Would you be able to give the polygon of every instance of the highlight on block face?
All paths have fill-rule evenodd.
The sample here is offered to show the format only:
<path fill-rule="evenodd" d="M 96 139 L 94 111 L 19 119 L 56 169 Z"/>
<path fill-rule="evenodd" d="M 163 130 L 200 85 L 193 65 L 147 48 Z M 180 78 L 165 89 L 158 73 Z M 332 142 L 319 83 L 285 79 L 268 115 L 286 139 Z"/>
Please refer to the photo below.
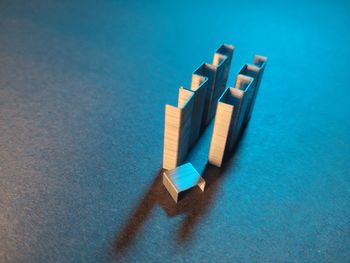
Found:
<path fill-rule="evenodd" d="M 185 191 L 193 187 L 198 186 L 203 192 L 205 187 L 205 181 L 200 175 L 197 171 L 192 165 L 191 163 L 186 163 L 186 164 L 179 166 L 172 170 L 166 171 L 163 174 L 163 183 L 166 188 L 176 203 L 179 201 L 180 193 Z"/>

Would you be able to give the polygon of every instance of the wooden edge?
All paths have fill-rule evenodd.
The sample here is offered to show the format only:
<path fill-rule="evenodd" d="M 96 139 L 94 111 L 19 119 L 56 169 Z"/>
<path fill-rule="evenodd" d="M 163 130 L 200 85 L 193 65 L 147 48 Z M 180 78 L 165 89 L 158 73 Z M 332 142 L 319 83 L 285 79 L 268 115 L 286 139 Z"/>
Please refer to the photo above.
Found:
<path fill-rule="evenodd" d="M 199 181 L 197 185 L 201 190 L 203 192 L 204 192 L 206 184 L 206 181 L 202 178 L 204 177 L 200 177 L 199 180 Z"/>
<path fill-rule="evenodd" d="M 178 197 L 179 193 L 176 188 L 174 184 L 172 183 L 170 179 L 166 173 L 167 172 L 163 172 L 163 184 L 173 199 L 177 204 L 178 201 Z"/>

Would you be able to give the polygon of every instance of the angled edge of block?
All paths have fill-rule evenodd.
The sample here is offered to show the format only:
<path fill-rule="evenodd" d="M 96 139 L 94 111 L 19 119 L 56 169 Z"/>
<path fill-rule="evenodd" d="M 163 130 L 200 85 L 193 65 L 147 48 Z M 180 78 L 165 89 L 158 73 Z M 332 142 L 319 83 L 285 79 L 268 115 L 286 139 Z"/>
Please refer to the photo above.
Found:
<path fill-rule="evenodd" d="M 206 184 L 206 182 L 203 177 L 200 176 L 200 177 L 199 181 L 197 185 L 201 190 L 203 192 L 204 192 Z"/>
<path fill-rule="evenodd" d="M 167 172 L 163 172 L 163 184 L 175 202 L 176 204 L 178 201 L 179 193 L 167 174 L 165 173 Z"/>
<path fill-rule="evenodd" d="M 266 65 L 268 58 L 264 56 L 259 55 L 255 55 L 253 60 L 253 64 L 258 67 L 260 68 L 264 68 Z"/>

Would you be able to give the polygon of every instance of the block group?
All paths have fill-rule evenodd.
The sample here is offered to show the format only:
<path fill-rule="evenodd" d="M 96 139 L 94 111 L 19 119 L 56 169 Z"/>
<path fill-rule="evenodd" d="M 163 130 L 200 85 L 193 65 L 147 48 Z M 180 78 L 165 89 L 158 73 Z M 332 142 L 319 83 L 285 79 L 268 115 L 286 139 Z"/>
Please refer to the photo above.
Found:
<path fill-rule="evenodd" d="M 176 203 L 181 192 L 197 185 L 204 191 L 205 181 L 190 163 L 182 165 L 186 158 L 187 154 L 215 115 L 213 131 L 208 156 L 208 162 L 214 166 L 221 167 L 224 159 L 232 150 L 239 138 L 243 127 L 247 124 L 250 119 L 266 63 L 268 58 L 261 56 L 255 56 L 252 64 L 247 64 L 242 67 L 237 75 L 234 87 L 226 87 L 234 51 L 234 46 L 223 44 L 214 54 L 211 64 L 204 63 L 192 73 L 190 88 L 180 87 L 178 93 L 178 101 L 177 106 L 165 105 L 164 145 L 163 152 L 163 169 L 168 170 L 163 173 L 163 183 Z"/>
<path fill-rule="evenodd" d="M 218 99 L 225 88 L 234 50 L 234 47 L 229 45 L 222 45 L 214 54 L 212 64 L 205 63 L 193 72 L 190 88 L 180 87 L 179 90 L 177 106 L 165 105 L 165 120 L 164 137 L 163 160 L 163 169 L 174 169 L 184 161 L 189 150 L 197 140 L 201 133 L 214 116 Z"/>

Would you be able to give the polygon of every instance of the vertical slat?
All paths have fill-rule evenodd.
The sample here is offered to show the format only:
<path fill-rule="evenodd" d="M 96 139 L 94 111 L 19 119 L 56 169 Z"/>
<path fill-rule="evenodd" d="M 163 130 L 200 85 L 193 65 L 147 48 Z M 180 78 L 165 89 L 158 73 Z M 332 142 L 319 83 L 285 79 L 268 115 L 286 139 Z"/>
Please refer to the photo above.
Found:
<path fill-rule="evenodd" d="M 234 50 L 233 46 L 228 45 L 224 44 L 214 54 L 212 64 L 215 68 L 215 76 L 214 81 L 209 98 L 208 110 L 206 120 L 206 125 L 210 122 L 214 116 L 219 97 L 220 97 L 224 90 L 225 90 L 232 59 Z"/>
<path fill-rule="evenodd" d="M 217 111 L 216 116 L 214 121 L 214 125 L 212 137 L 210 145 L 209 155 L 208 159 L 209 163 L 218 167 L 221 167 L 222 162 L 224 157 L 229 131 L 230 126 L 234 109 L 234 106 L 224 103 L 219 102 L 217 107 Z"/>
<path fill-rule="evenodd" d="M 165 119 L 164 136 L 163 159 L 163 169 L 172 169 L 172 167 L 176 167 L 178 160 L 178 156 L 179 138 L 180 134 L 181 114 L 181 109 L 170 105 L 165 105 Z"/>
<path fill-rule="evenodd" d="M 235 88 L 231 88 L 230 90 L 232 97 L 236 98 L 236 102 L 234 104 L 237 110 L 236 112 L 237 116 L 234 116 L 234 124 L 230 135 L 230 139 L 228 144 L 227 151 L 230 152 L 235 144 L 240 135 L 247 112 L 250 101 L 252 98 L 252 94 L 254 90 L 253 87 L 253 83 L 254 79 L 243 75 L 238 74 L 236 81 Z"/>
<path fill-rule="evenodd" d="M 186 156 L 189 145 L 191 126 L 191 120 L 193 105 L 193 92 L 188 90 L 183 89 L 179 88 L 178 104 L 178 108 L 170 105 L 166 105 L 165 116 L 164 140 L 163 157 L 163 169 L 173 169 L 181 163 Z"/>
<path fill-rule="evenodd" d="M 267 58 L 262 56 L 256 55 L 255 56 L 253 61 L 253 65 L 247 65 L 246 69 L 242 69 L 241 75 L 242 74 L 254 78 L 254 89 L 253 93 L 252 98 L 248 107 L 247 115 L 245 119 L 245 125 L 249 121 L 253 110 L 256 99 L 259 89 L 262 77 L 266 66 L 267 60 Z"/>
<path fill-rule="evenodd" d="M 205 99 L 208 87 L 208 78 L 204 76 L 200 75 L 200 74 L 205 66 L 203 63 L 192 75 L 190 90 L 194 92 L 194 102 L 192 116 L 191 138 L 190 139 L 190 148 L 194 144 L 200 135 L 202 122 L 205 103 Z"/>
<path fill-rule="evenodd" d="M 174 168 L 183 162 L 187 154 L 189 147 L 191 132 L 191 125 L 193 106 L 194 101 L 193 98 L 194 92 L 183 89 L 179 88 L 179 103 L 178 107 L 181 107 L 181 119 L 180 123 L 181 123 L 179 143 L 179 156 L 178 161 L 175 167 L 172 168 Z M 182 101 L 180 104 L 180 96 Z"/>
<path fill-rule="evenodd" d="M 235 88 L 227 88 L 219 100 L 215 117 L 214 125 L 208 159 L 209 163 L 218 167 L 221 167 L 225 154 L 226 153 L 231 151 L 239 136 L 244 118 L 249 104 L 249 99 L 252 89 L 253 78 L 242 75 L 238 75 L 237 78 Z"/>

